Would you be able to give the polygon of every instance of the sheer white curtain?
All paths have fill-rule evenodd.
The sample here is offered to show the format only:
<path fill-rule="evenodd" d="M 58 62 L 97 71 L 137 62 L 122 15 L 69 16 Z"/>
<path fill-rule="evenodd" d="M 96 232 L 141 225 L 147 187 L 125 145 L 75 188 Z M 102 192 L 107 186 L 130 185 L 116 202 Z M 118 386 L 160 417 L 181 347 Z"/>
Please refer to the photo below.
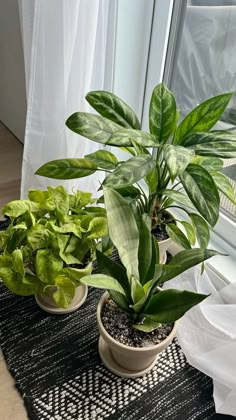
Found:
<path fill-rule="evenodd" d="M 85 94 L 91 90 L 104 88 L 112 90 L 111 79 L 111 69 L 108 64 L 112 62 L 112 39 L 115 21 L 116 0 L 112 2 L 108 0 L 19 0 L 19 8 L 21 20 L 24 51 L 27 95 L 28 104 L 22 174 L 21 196 L 26 197 L 28 188 L 44 189 L 49 185 L 63 185 L 69 189 L 75 187 L 95 193 L 99 186 L 98 175 L 71 181 L 58 181 L 34 175 L 36 169 L 48 161 L 68 157 L 81 157 L 98 149 L 99 145 L 75 134 L 66 128 L 65 121 L 69 115 L 76 111 L 88 111 L 89 107 L 84 98 Z"/>

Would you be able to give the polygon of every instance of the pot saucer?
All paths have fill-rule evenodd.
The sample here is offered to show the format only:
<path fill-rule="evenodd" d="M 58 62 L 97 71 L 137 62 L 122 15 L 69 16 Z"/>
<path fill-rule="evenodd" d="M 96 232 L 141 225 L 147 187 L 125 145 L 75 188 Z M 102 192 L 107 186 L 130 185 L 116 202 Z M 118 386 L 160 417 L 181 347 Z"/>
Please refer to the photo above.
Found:
<path fill-rule="evenodd" d="M 70 313 L 76 310 L 83 304 L 86 299 L 88 291 L 88 289 L 87 285 L 82 285 L 77 288 L 76 289 L 75 296 L 72 301 L 70 306 L 69 307 L 65 309 L 60 307 L 54 306 L 49 305 L 44 299 L 43 297 L 44 296 L 39 294 L 35 295 L 35 299 L 40 308 L 49 313 L 56 314 L 65 314 Z"/>
<path fill-rule="evenodd" d="M 135 378 L 143 376 L 147 373 L 153 368 L 156 363 L 158 356 L 157 356 L 151 364 L 146 368 L 142 370 L 136 371 L 131 371 L 122 367 L 115 361 L 107 344 L 102 337 L 103 336 L 100 336 L 98 346 L 99 354 L 102 361 L 105 366 L 114 374 L 124 378 Z"/>

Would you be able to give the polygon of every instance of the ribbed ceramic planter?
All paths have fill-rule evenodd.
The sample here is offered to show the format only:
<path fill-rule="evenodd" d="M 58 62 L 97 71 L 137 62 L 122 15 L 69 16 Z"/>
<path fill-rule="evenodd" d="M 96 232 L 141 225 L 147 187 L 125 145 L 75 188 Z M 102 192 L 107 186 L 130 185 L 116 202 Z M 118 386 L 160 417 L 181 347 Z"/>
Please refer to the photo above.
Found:
<path fill-rule="evenodd" d="M 125 345 L 113 339 L 103 326 L 101 319 L 101 310 L 104 302 L 109 296 L 106 291 L 102 296 L 97 307 L 97 321 L 100 334 L 99 345 L 99 354 L 105 366 L 112 372 L 122 377 L 137 377 L 142 376 L 152 369 L 156 362 L 159 354 L 170 344 L 176 333 L 177 322 L 175 322 L 172 330 L 169 336 L 159 344 L 142 348 L 138 348 Z"/>
<path fill-rule="evenodd" d="M 79 308 L 84 302 L 86 299 L 88 291 L 88 287 L 86 285 L 82 285 L 76 288 L 76 290 L 75 295 L 69 307 L 65 309 L 65 308 L 58 307 L 51 296 L 44 294 L 37 294 L 35 295 L 35 299 L 40 308 L 47 312 L 54 314 L 64 314 L 72 312 Z"/>

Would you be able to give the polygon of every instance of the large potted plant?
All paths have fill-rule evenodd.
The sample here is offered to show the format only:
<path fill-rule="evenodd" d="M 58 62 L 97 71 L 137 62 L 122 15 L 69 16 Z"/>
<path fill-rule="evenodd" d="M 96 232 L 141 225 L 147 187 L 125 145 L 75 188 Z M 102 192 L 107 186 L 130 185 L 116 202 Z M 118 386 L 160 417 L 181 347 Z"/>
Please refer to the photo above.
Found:
<path fill-rule="evenodd" d="M 178 113 L 174 95 L 162 82 L 153 91 L 150 102 L 149 119 L 149 133 L 142 132 L 139 120 L 131 108 L 114 94 L 104 91 L 89 92 L 86 97 L 89 104 L 101 115 L 96 115 L 89 113 L 77 112 L 70 116 L 66 122 L 69 129 L 87 138 L 102 144 L 122 148 L 133 156 L 127 162 L 119 162 L 114 154 L 105 150 L 100 150 L 87 156 L 83 159 L 65 159 L 48 162 L 37 170 L 36 174 L 59 179 L 69 179 L 93 174 L 97 170 L 105 170 L 108 175 L 103 184 L 117 190 L 123 195 L 136 202 L 136 209 L 141 213 L 147 213 L 151 218 L 153 232 L 159 235 L 159 240 L 164 240 L 160 246 L 165 251 L 170 241 L 166 238 L 170 237 L 187 250 L 197 241 L 202 248 L 206 247 L 209 240 L 209 226 L 213 227 L 219 218 L 220 191 L 236 205 L 236 200 L 232 187 L 228 179 L 221 171 L 223 167 L 223 159 L 236 157 L 236 132 L 231 130 L 211 130 L 224 112 L 233 94 L 227 93 L 210 98 L 196 107 L 178 124 Z M 177 207 L 189 215 L 187 220 L 177 222 L 167 211 L 173 207 Z M 148 193 L 144 192 L 139 183 L 142 178 L 146 182 Z"/>
<path fill-rule="evenodd" d="M 87 293 L 87 287 L 80 284 L 80 278 L 91 273 L 92 266 L 98 239 L 107 234 L 107 225 L 105 209 L 92 206 L 94 201 L 90 193 L 78 191 L 70 195 L 63 187 L 58 187 L 48 187 L 47 191 L 33 190 L 29 191 L 29 199 L 12 201 L 3 207 L 3 215 L 10 217 L 10 223 L 6 230 L 0 232 L 0 277 L 8 288 L 13 292 L 19 295 L 35 295 L 37 303 L 48 312 L 57 313 L 71 312 L 79 307 L 85 300 Z"/>
<path fill-rule="evenodd" d="M 109 234 L 113 243 L 117 248 L 122 265 L 116 263 L 97 250 L 97 258 L 100 274 L 87 275 L 80 279 L 80 283 L 108 290 L 102 297 L 97 310 L 97 320 L 100 333 L 99 348 L 100 355 L 105 365 L 113 372 L 121 376 L 132 377 L 141 376 L 151 369 L 155 363 L 158 355 L 172 340 L 176 331 L 176 321 L 188 310 L 205 299 L 207 295 L 172 289 L 162 291 L 158 286 L 169 280 L 193 266 L 217 254 L 214 250 L 193 249 L 185 250 L 176 255 L 168 264 L 160 264 L 158 246 L 150 231 L 150 220 L 144 214 L 137 220 L 128 202 L 116 191 L 109 189 L 105 189 L 104 194 L 107 214 Z"/>

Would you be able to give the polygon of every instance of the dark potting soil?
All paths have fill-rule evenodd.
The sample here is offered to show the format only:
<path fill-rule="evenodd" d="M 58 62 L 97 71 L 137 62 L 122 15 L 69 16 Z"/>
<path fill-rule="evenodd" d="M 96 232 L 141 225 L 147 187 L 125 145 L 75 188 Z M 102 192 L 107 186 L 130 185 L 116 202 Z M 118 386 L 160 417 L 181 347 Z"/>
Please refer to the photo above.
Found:
<path fill-rule="evenodd" d="M 164 324 L 155 330 L 149 333 L 134 329 L 131 326 L 131 321 L 130 321 L 127 313 L 123 311 L 109 298 L 105 301 L 104 301 L 101 313 L 101 317 L 102 323 L 108 333 L 116 340 L 125 345 L 136 347 L 146 347 L 155 345 L 161 343 L 170 333 L 173 328 L 173 324 Z"/>
<path fill-rule="evenodd" d="M 169 236 L 166 231 L 166 225 L 169 223 L 175 223 L 175 222 L 172 217 L 169 213 L 165 211 L 161 214 L 160 223 L 153 229 L 152 230 L 152 234 L 156 237 L 158 241 L 162 241 L 168 239 L 169 237 Z"/>

